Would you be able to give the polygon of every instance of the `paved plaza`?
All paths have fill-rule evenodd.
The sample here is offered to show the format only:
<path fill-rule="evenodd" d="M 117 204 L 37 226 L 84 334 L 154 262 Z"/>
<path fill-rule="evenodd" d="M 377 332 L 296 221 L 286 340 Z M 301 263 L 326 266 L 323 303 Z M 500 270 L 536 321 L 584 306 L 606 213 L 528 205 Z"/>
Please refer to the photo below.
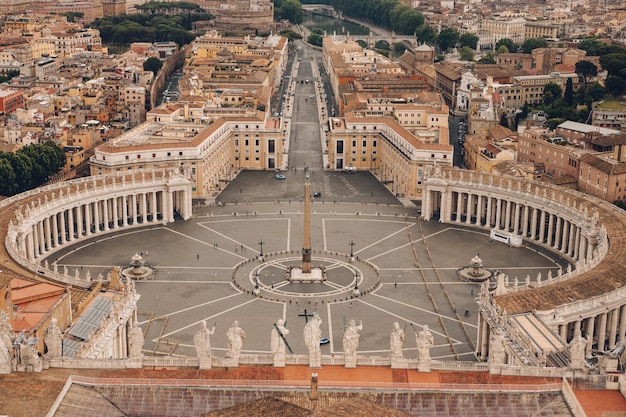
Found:
<path fill-rule="evenodd" d="M 434 336 L 433 358 L 441 360 L 472 360 L 476 337 L 478 284 L 459 281 L 456 269 L 465 266 L 478 252 L 486 267 L 522 279 L 555 272 L 565 262 L 557 256 L 534 247 L 512 248 L 489 240 L 488 232 L 458 225 L 418 221 L 416 207 L 403 207 L 370 173 L 348 174 L 320 171 L 310 177 L 325 193 L 312 204 L 311 226 L 313 266 L 325 265 L 329 280 L 315 283 L 290 282 L 284 277 L 288 267 L 300 267 L 303 227 L 302 200 L 304 173 L 289 172 L 286 180 L 276 180 L 270 172 L 244 172 L 231 183 L 221 196 L 219 206 L 195 206 L 193 220 L 126 231 L 82 242 L 55 255 L 60 267 L 89 269 L 92 277 L 107 273 L 112 267 L 129 265 L 132 254 L 139 253 L 157 271 L 153 280 L 137 282 L 139 300 L 139 321 L 146 335 L 145 352 L 149 354 L 195 355 L 192 336 L 203 320 L 217 329 L 211 341 L 215 355 L 225 355 L 227 330 L 236 319 L 246 333 L 242 353 L 270 353 L 270 331 L 279 318 L 286 320 L 289 331 L 287 339 L 295 354 L 306 354 L 303 333 L 305 314 L 318 313 L 322 319 L 323 336 L 331 341 L 322 347 L 322 354 L 342 354 L 343 329 L 351 319 L 363 322 L 358 355 L 388 356 L 390 333 L 394 322 L 398 321 L 405 332 L 404 357 L 417 357 L 414 333 L 427 324 Z M 251 294 L 256 283 L 260 287 L 262 298 Z M 363 294 L 352 298 L 355 284 Z M 262 249 L 267 254 L 263 262 L 257 259 Z M 353 263 L 348 255 L 353 250 Z"/>

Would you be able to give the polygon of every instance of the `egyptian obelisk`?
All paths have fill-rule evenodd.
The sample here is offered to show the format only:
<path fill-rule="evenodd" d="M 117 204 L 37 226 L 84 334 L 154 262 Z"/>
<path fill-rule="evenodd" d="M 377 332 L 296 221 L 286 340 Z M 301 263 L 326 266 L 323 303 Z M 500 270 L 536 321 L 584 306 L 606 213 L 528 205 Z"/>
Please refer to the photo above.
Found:
<path fill-rule="evenodd" d="M 304 211 L 303 234 L 302 257 L 302 261 L 301 272 L 307 274 L 311 274 L 311 253 L 310 210 L 311 203 L 310 198 L 310 184 L 308 175 L 307 174 L 304 190 Z"/>

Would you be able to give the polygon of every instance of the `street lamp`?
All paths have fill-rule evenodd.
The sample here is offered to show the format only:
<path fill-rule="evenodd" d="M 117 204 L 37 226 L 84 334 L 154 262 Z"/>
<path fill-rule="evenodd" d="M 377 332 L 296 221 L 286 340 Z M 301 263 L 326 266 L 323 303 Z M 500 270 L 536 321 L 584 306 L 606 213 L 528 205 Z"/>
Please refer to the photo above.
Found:
<path fill-rule="evenodd" d="M 355 244 L 353 240 L 350 240 L 349 244 L 350 248 L 350 256 L 351 258 L 354 257 L 353 252 L 353 248 Z"/>
<path fill-rule="evenodd" d="M 261 237 L 261 239 L 258 243 L 260 246 L 260 252 L 259 256 L 264 256 L 263 251 L 263 246 L 265 243 L 262 239 Z"/>

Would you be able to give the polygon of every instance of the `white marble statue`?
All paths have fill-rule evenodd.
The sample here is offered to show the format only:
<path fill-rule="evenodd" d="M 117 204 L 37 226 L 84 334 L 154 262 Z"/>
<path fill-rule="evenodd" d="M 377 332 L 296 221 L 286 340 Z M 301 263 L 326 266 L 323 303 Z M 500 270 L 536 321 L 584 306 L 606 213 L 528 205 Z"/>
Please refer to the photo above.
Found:
<path fill-rule="evenodd" d="M 355 357 L 359 342 L 360 336 L 358 332 L 363 329 L 362 322 L 358 325 L 355 324 L 355 320 L 351 319 L 348 326 L 345 330 L 343 338 L 343 348 L 345 357 Z"/>
<path fill-rule="evenodd" d="M 390 342 L 391 358 L 394 359 L 402 358 L 403 354 L 402 350 L 405 337 L 404 330 L 400 326 L 398 322 L 394 322 L 390 338 Z"/>
<path fill-rule="evenodd" d="M 239 359 L 245 336 L 245 332 L 239 327 L 239 321 L 234 321 L 233 325 L 227 332 L 227 348 L 226 357 L 228 358 Z"/>
<path fill-rule="evenodd" d="M 430 361 L 430 349 L 434 343 L 434 339 L 432 334 L 429 330 L 428 325 L 424 325 L 422 330 L 416 334 L 416 344 L 418 352 L 418 361 L 426 363 Z"/>
<path fill-rule="evenodd" d="M 57 323 L 57 319 L 53 317 L 44 337 L 44 341 L 47 348 L 47 354 L 52 358 L 60 358 L 62 355 L 62 334 L 60 329 Z"/>
<path fill-rule="evenodd" d="M 570 369 L 585 369 L 585 361 L 587 341 L 582 335 L 580 327 L 576 327 L 573 339 L 571 341 L 568 346 L 569 351 L 571 360 L 570 365 Z"/>
<path fill-rule="evenodd" d="M 136 322 L 133 322 L 129 330 L 129 359 L 137 359 L 142 358 L 142 351 L 144 343 L 144 336 L 143 331 Z"/>
<path fill-rule="evenodd" d="M 205 319 L 201 323 L 201 328 L 195 333 L 194 338 L 194 344 L 198 358 L 204 358 L 211 357 L 211 349 L 210 336 L 214 335 L 215 329 L 215 324 L 211 330 L 208 330 Z"/>
<path fill-rule="evenodd" d="M 271 350 L 273 354 L 280 354 L 284 355 L 286 347 L 285 342 L 281 336 L 287 337 L 289 330 L 285 327 L 283 319 L 279 319 L 275 324 L 272 329 L 271 334 Z"/>
<path fill-rule="evenodd" d="M 309 354 L 309 367 L 321 367 L 321 358 L 320 339 L 322 334 L 321 327 L 322 321 L 317 312 L 314 312 L 312 318 L 307 323 L 304 328 L 304 338 Z"/>
<path fill-rule="evenodd" d="M 506 352 L 505 349 L 505 344 L 506 344 L 504 336 L 498 331 L 492 331 L 490 340 L 489 345 L 489 364 L 501 365 L 505 363 Z"/>

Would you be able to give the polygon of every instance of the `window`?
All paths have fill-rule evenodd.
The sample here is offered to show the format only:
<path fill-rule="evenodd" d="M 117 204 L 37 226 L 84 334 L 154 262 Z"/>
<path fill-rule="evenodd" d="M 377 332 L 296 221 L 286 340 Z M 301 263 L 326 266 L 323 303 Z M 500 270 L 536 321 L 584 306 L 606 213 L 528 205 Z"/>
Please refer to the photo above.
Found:
<path fill-rule="evenodd" d="M 153 158 L 156 157 L 156 153 L 152 153 L 152 156 Z"/>
<path fill-rule="evenodd" d="M 181 151 L 179 151 L 179 156 L 182 156 L 183 154 L 183 152 Z"/>
<path fill-rule="evenodd" d="M 365 140 L 362 141 L 362 146 L 365 147 L 367 146 L 367 141 Z"/>
<path fill-rule="evenodd" d="M 127 154 L 125 157 L 125 160 L 129 160 L 129 156 Z"/>
<path fill-rule="evenodd" d="M 141 157 L 141 155 L 139 154 L 137 154 L 137 159 L 140 159 Z"/>

